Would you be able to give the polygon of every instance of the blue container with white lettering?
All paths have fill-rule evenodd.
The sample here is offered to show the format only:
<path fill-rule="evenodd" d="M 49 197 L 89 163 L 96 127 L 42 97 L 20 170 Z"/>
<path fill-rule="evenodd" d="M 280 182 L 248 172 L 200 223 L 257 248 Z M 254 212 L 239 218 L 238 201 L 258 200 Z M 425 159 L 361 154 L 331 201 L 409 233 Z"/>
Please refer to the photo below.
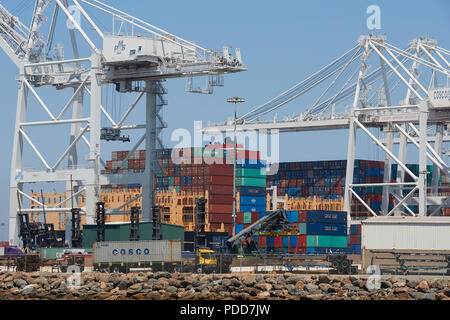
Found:
<path fill-rule="evenodd" d="M 266 204 L 266 197 L 264 196 L 241 196 L 240 199 L 240 205 L 249 205 L 253 206 L 256 205 L 261 206 L 265 206 Z"/>
<path fill-rule="evenodd" d="M 323 235 L 342 236 L 346 236 L 347 234 L 347 225 L 343 224 L 318 223 L 308 223 L 307 226 L 307 235 Z"/>

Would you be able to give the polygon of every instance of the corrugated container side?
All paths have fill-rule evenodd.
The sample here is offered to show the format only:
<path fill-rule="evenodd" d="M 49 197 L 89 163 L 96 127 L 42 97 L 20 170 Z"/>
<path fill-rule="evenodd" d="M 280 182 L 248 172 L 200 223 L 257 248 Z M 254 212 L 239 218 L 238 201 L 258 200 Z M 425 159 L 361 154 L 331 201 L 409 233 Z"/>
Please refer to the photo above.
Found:
<path fill-rule="evenodd" d="M 310 235 L 325 235 L 346 236 L 347 234 L 347 225 L 343 224 L 318 223 L 308 223 L 307 226 L 307 234 Z"/>
<path fill-rule="evenodd" d="M 139 241 L 117 242 L 98 242 L 93 244 L 93 251 L 94 263 L 123 263 L 152 262 L 156 261 L 169 262 L 176 262 L 181 261 L 181 241 L 177 240 L 162 240 L 160 241 Z"/>
<path fill-rule="evenodd" d="M 394 249 L 403 250 L 441 250 L 450 251 L 449 245 L 450 241 L 450 217 L 445 217 L 379 217 L 368 219 L 362 222 L 362 247 L 366 249 L 381 250 L 390 250 Z"/>

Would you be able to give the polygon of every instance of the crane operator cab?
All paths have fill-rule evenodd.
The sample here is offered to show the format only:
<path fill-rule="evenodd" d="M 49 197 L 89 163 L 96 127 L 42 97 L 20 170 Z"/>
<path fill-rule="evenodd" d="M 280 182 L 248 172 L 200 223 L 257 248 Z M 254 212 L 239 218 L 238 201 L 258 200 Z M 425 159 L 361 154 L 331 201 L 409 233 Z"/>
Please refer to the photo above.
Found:
<path fill-rule="evenodd" d="M 217 258 L 214 251 L 213 250 L 205 249 L 200 249 L 199 252 L 199 264 L 202 265 L 217 265 Z"/>

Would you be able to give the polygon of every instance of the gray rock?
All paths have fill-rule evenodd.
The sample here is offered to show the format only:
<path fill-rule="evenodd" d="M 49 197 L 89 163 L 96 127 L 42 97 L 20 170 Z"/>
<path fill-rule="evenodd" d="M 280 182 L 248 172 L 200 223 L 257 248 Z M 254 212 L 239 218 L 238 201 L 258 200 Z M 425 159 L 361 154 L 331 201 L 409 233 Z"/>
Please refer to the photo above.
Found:
<path fill-rule="evenodd" d="M 419 285 L 421 281 L 412 279 L 407 279 L 406 285 L 411 288 L 415 288 Z"/>
<path fill-rule="evenodd" d="M 264 276 L 260 274 L 259 274 L 257 275 L 256 276 L 256 282 L 258 283 L 262 283 L 266 282 L 264 280 Z"/>
<path fill-rule="evenodd" d="M 15 279 L 15 283 L 17 287 L 22 288 L 28 285 L 28 284 L 25 280 L 21 279 L 17 279 L 16 281 Z"/>
<path fill-rule="evenodd" d="M 318 286 L 310 283 L 309 283 L 305 285 L 304 288 L 306 291 L 311 292 L 318 290 L 319 288 Z"/>
<path fill-rule="evenodd" d="M 347 284 L 342 287 L 343 290 L 352 291 L 358 291 L 359 289 L 359 287 L 356 287 L 350 284 Z"/>
<path fill-rule="evenodd" d="M 159 280 L 152 278 L 147 281 L 147 285 L 149 285 L 151 287 Z"/>
<path fill-rule="evenodd" d="M 409 292 L 410 296 L 415 299 L 420 300 L 436 300 L 436 294 L 434 293 L 426 293 L 418 292 L 414 291 L 416 292 Z"/>
<path fill-rule="evenodd" d="M 171 293 L 177 292 L 178 289 L 174 286 L 169 286 L 166 288 L 166 292 Z"/>
<path fill-rule="evenodd" d="M 124 280 L 123 280 L 119 282 L 118 288 L 121 290 L 125 290 L 127 289 L 129 285 L 128 281 Z"/>
<path fill-rule="evenodd" d="M 229 279 L 222 279 L 221 283 L 224 287 L 225 286 L 229 287 L 231 284 L 231 280 Z"/>
<path fill-rule="evenodd" d="M 158 279 L 163 277 L 165 278 L 169 278 L 167 279 L 171 278 L 171 274 L 168 272 L 158 272 L 154 274 L 154 278 Z"/>
<path fill-rule="evenodd" d="M 326 275 L 319 275 L 317 282 L 317 284 L 323 284 L 321 283 L 330 284 L 332 282 L 332 278 Z"/>
<path fill-rule="evenodd" d="M 19 292 L 23 295 L 30 295 L 34 293 L 35 293 L 36 289 L 34 285 L 28 285 L 26 286 Z"/>
<path fill-rule="evenodd" d="M 298 281 L 302 280 L 302 277 L 298 275 L 293 275 L 295 276 L 290 276 L 286 279 L 286 283 L 288 284 L 292 284 L 295 285 Z"/>

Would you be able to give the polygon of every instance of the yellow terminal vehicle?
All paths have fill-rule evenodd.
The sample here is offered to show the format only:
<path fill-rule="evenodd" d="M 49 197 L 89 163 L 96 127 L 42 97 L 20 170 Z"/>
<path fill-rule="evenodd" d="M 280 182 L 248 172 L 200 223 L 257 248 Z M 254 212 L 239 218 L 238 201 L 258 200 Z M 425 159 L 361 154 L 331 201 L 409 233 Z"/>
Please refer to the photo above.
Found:
<path fill-rule="evenodd" d="M 202 273 L 218 272 L 218 262 L 214 251 L 209 249 L 199 249 L 198 255 L 198 259 L 197 272 Z"/>

